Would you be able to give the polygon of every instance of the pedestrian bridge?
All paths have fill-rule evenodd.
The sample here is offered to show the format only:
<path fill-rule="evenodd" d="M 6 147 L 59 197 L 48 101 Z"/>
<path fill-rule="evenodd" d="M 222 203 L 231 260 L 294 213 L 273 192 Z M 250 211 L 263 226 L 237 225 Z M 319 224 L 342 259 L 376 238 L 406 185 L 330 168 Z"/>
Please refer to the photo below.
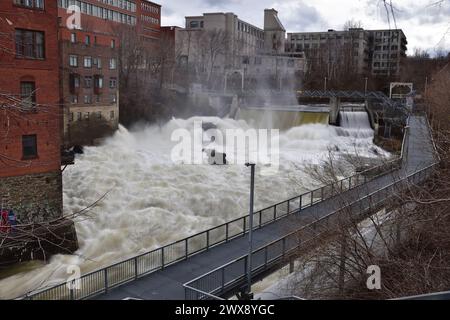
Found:
<path fill-rule="evenodd" d="M 45 299 L 155 299 L 160 300 L 226 298 L 240 291 L 246 282 L 249 219 L 247 215 L 155 250 L 137 256 L 82 276 L 80 280 L 80 289 L 70 289 L 65 283 L 33 293 L 21 298 L 34 300 Z M 406 188 L 411 184 L 419 184 L 430 176 L 438 160 L 429 125 L 426 116 L 415 115 L 409 117 L 403 140 L 401 156 L 382 165 L 279 203 L 254 213 L 254 219 L 252 267 L 252 280 L 257 281 L 288 263 L 289 259 L 304 246 L 310 246 L 316 237 L 321 235 L 320 230 L 332 223 L 334 218 L 344 210 L 362 213 L 381 206 L 394 195 L 396 191 Z"/>

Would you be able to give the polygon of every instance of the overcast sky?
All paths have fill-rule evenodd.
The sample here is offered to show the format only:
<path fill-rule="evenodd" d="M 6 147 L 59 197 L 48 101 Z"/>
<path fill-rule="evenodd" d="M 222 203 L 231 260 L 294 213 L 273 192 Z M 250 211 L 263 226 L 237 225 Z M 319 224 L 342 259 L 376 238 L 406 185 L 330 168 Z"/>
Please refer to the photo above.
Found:
<path fill-rule="evenodd" d="M 281 20 L 288 32 L 315 31 L 323 31 L 329 29 L 341 29 L 347 20 L 360 21 L 365 29 L 389 28 L 386 12 L 381 0 L 158 0 L 154 1 L 162 5 L 162 25 L 173 25 L 184 27 L 184 16 L 191 15 L 198 15 L 205 12 L 234 12 L 242 19 L 259 27 L 263 28 L 263 9 L 268 8 L 275 8 L 278 12 Z M 450 0 L 443 0 L 441 5 L 432 5 L 439 0 L 392 0 L 395 7 L 395 14 L 397 27 L 403 29 L 408 39 L 408 54 L 413 54 L 415 48 L 427 49 L 432 55 L 438 49 L 450 50 Z M 391 16 L 391 26 L 393 29 L 395 25 Z"/>

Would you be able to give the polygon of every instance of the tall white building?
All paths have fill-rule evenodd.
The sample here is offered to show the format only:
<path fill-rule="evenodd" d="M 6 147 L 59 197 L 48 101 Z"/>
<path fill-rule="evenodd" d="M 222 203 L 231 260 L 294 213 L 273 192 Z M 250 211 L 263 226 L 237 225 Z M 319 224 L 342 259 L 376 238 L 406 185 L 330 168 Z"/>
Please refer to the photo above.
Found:
<path fill-rule="evenodd" d="M 197 74 L 205 75 L 210 85 L 212 81 L 218 82 L 217 86 L 223 85 L 225 81 L 224 77 L 231 73 L 241 73 L 246 80 L 262 81 L 264 77 L 278 80 L 284 77 L 290 77 L 303 73 L 306 67 L 306 61 L 302 52 L 285 53 L 285 38 L 286 32 L 278 17 L 278 12 L 273 9 L 266 9 L 264 13 L 264 25 L 263 29 L 242 20 L 235 13 L 205 13 L 200 16 L 187 16 L 185 28 L 177 30 L 176 41 L 176 48 L 181 60 L 195 70 Z M 220 75 L 218 79 L 213 75 Z"/>

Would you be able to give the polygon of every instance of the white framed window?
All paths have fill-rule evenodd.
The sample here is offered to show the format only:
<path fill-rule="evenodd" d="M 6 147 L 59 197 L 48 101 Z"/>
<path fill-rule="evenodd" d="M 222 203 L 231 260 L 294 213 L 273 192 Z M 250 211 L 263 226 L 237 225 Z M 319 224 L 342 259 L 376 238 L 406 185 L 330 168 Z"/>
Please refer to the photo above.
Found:
<path fill-rule="evenodd" d="M 111 58 L 110 61 L 110 69 L 112 69 L 112 70 L 117 68 L 117 62 L 115 58 Z"/>
<path fill-rule="evenodd" d="M 78 67 L 78 56 L 76 55 L 69 55 L 69 65 L 72 67 Z"/>
<path fill-rule="evenodd" d="M 91 104 L 92 102 L 92 96 L 90 95 L 85 95 L 84 98 L 84 103 L 87 104 Z"/>
<path fill-rule="evenodd" d="M 84 67 L 87 68 L 91 68 L 92 66 L 92 57 L 88 56 L 85 56 L 84 59 Z"/>

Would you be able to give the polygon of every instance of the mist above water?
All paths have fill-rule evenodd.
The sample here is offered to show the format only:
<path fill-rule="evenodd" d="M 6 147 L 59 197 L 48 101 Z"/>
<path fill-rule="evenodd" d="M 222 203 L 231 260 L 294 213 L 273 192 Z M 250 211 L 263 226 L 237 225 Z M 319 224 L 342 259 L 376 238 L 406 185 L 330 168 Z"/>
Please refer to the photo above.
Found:
<path fill-rule="evenodd" d="M 66 214 L 76 212 L 90 205 L 106 194 L 105 198 L 84 217 L 77 219 L 76 225 L 80 248 L 75 255 L 55 255 L 47 265 L 33 265 L 34 269 L 21 272 L 0 281 L 0 298 L 12 298 L 41 287 L 65 281 L 67 266 L 73 264 L 79 265 L 83 274 L 134 255 L 148 251 L 243 215 L 248 212 L 249 170 L 244 166 L 232 165 L 222 166 L 174 164 L 170 159 L 171 151 L 175 143 L 170 140 L 172 132 L 179 127 L 191 131 L 195 120 L 215 123 L 220 130 L 241 128 L 245 130 L 251 128 L 245 120 L 194 117 L 186 120 L 174 119 L 161 127 L 155 126 L 142 127 L 129 131 L 122 127 L 99 147 L 87 147 L 84 154 L 77 156 L 75 165 L 67 167 L 63 174 L 64 192 L 64 210 Z M 341 152 L 358 152 L 361 156 L 375 157 L 370 149 L 376 149 L 379 154 L 388 155 L 372 143 L 373 131 L 364 125 L 358 129 L 352 114 L 342 129 L 322 123 L 312 123 L 300 125 L 281 132 L 280 137 L 280 172 L 274 176 L 263 176 L 257 170 L 255 196 L 255 208 L 260 209 L 306 191 L 292 181 L 292 175 L 308 182 L 309 176 L 297 169 L 305 163 L 318 163 L 326 158 L 330 147 L 337 146 Z M 313 180 L 308 183 L 313 188 Z"/>

